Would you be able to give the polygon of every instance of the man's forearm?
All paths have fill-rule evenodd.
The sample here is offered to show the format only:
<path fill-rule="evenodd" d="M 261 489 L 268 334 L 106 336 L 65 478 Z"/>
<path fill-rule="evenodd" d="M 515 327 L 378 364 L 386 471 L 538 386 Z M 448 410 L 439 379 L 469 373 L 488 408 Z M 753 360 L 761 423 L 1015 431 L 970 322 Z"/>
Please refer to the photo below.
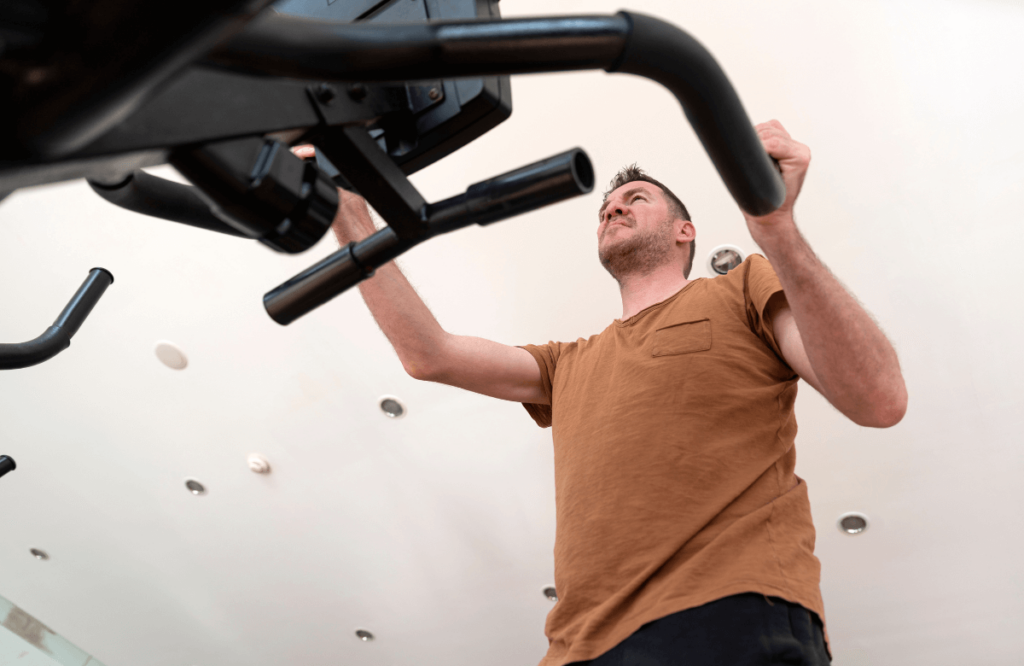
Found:
<path fill-rule="evenodd" d="M 793 222 L 776 224 L 756 234 L 755 240 L 769 259 L 782 285 L 810 363 L 827 399 L 847 416 L 869 412 L 878 423 L 890 423 L 900 420 L 906 409 L 907 393 L 895 350 L 871 317 L 816 256 Z"/>
<path fill-rule="evenodd" d="M 394 348 L 407 372 L 416 379 L 429 377 L 447 335 L 393 260 L 375 269 L 375 275 L 359 284 L 360 292 L 372 315 Z M 341 206 L 333 228 L 340 245 L 364 239 L 376 231 L 362 199 L 340 190 Z"/>

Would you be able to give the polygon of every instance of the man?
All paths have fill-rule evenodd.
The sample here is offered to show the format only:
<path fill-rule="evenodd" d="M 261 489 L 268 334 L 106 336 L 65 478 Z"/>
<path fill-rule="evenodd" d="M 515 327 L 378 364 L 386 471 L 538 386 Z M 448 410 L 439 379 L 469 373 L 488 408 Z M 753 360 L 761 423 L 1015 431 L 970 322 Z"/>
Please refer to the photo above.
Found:
<path fill-rule="evenodd" d="M 519 347 L 444 332 L 393 262 L 359 285 L 364 298 L 411 376 L 522 403 L 540 426 L 553 428 L 556 481 L 555 581 L 558 599 L 545 624 L 550 647 L 540 666 L 587 663 L 597 666 L 732 666 L 776 663 L 818 665 L 830 663 L 806 482 L 795 475 L 795 397 L 801 376 L 843 414 L 864 427 L 890 427 L 902 420 L 908 399 L 895 351 L 873 320 L 817 258 L 796 228 L 792 210 L 810 162 L 809 148 L 793 140 L 780 123 L 772 121 L 756 126 L 766 151 L 778 160 L 788 194 L 781 208 L 765 217 L 745 216 L 749 231 L 768 259 L 755 254 L 725 276 L 689 281 L 696 232 L 683 203 L 664 185 L 631 167 L 618 174 L 601 208 L 597 231 L 600 261 L 619 283 L 624 313 L 603 332 L 586 340 Z M 344 192 L 334 229 L 342 245 L 374 232 L 363 200 Z"/>

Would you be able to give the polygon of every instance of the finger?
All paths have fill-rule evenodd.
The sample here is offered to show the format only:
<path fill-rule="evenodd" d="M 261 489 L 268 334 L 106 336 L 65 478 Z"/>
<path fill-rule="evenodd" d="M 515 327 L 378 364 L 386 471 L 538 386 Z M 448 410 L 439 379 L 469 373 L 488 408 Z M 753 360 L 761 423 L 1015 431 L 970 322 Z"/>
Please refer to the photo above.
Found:
<path fill-rule="evenodd" d="M 770 140 L 778 141 L 781 144 L 790 144 L 788 145 L 804 148 L 804 144 L 794 140 L 788 133 L 775 127 L 762 126 L 758 131 L 758 135 L 763 143 Z"/>
<path fill-rule="evenodd" d="M 770 137 L 777 137 L 783 140 L 793 140 L 789 134 L 785 129 L 769 123 L 764 123 L 756 127 L 758 136 L 763 140 L 765 140 Z"/>
<path fill-rule="evenodd" d="M 315 146 L 307 144 L 292 147 L 291 151 L 297 156 L 304 159 L 313 158 L 315 157 Z"/>
<path fill-rule="evenodd" d="M 791 135 L 785 129 L 779 125 L 777 121 L 767 123 L 763 123 L 757 126 L 757 131 L 760 136 L 769 135 L 775 135 L 783 137 L 787 139 L 792 139 Z"/>
<path fill-rule="evenodd" d="M 761 137 L 762 143 L 767 153 L 776 159 L 782 161 L 800 156 L 803 145 L 787 137 L 776 134 L 766 135 Z"/>
<path fill-rule="evenodd" d="M 763 139 L 771 137 L 778 137 L 787 140 L 791 140 L 791 137 L 787 134 L 775 128 L 769 127 L 762 127 L 758 132 L 758 136 Z"/>
<path fill-rule="evenodd" d="M 781 123 L 781 122 L 775 119 L 773 119 L 764 124 L 773 128 L 779 130 L 788 137 L 790 136 L 788 132 Z"/>

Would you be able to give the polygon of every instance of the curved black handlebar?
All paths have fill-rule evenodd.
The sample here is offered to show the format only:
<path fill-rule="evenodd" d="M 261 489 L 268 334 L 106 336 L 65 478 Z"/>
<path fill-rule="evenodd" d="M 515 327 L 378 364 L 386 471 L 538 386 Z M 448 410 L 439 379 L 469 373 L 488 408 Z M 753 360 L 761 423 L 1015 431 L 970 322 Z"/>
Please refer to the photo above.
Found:
<path fill-rule="evenodd" d="M 640 75 L 662 84 L 675 95 L 732 196 L 743 210 L 754 216 L 766 215 L 782 205 L 786 191 L 778 170 L 765 151 L 733 87 L 711 54 L 687 33 L 664 21 L 638 13 L 620 12 L 613 16 L 556 17 L 401 24 L 342 24 L 266 14 L 253 21 L 243 32 L 207 56 L 203 64 L 263 75 L 369 82 L 596 69 Z"/>
<path fill-rule="evenodd" d="M 16 344 L 0 344 L 0 370 L 24 368 L 44 362 L 70 346 L 70 341 L 105 291 L 113 282 L 113 275 L 104 268 L 94 268 L 52 325 L 38 337 L 27 342 Z"/>
<path fill-rule="evenodd" d="M 690 35 L 669 23 L 645 15 L 620 12 L 632 22 L 633 28 L 620 61 L 606 71 L 629 73 L 645 77 L 660 83 L 673 93 L 682 105 L 687 117 L 733 198 L 742 209 L 751 215 L 760 216 L 773 212 L 785 201 L 786 190 L 776 163 L 766 152 L 748 117 L 736 92 L 710 53 Z"/>

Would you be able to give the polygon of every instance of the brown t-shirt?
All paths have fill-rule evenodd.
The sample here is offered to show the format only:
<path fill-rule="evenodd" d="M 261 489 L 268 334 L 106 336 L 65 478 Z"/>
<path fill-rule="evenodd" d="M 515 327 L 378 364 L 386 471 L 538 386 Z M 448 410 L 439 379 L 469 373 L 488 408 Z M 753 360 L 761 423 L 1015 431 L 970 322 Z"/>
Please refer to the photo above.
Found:
<path fill-rule="evenodd" d="M 756 253 L 726 275 L 693 280 L 673 296 L 585 340 L 523 347 L 537 359 L 550 405 L 524 404 L 540 427 L 553 427 L 556 498 L 555 584 L 558 598 L 545 623 L 550 647 L 540 666 L 555 666 L 597 658 L 649 622 L 728 596 L 748 592 L 780 597 L 813 611 L 824 621 L 819 561 L 813 554 L 815 539 L 806 482 L 795 474 L 795 411 L 798 377 L 784 361 L 764 311 L 770 297 L 783 289 L 768 260 Z"/>

